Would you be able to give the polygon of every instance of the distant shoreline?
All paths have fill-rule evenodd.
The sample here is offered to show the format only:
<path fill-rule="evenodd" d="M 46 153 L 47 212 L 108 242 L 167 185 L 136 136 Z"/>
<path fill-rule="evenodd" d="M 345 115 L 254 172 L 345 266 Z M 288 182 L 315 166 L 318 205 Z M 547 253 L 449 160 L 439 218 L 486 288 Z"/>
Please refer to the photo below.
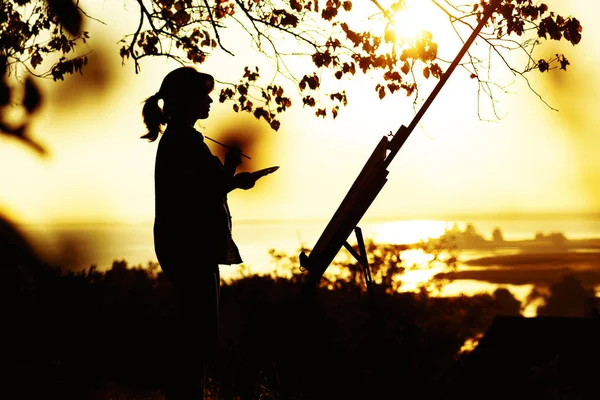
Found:
<path fill-rule="evenodd" d="M 566 275 L 572 275 L 579 279 L 585 287 L 594 288 L 600 286 L 600 250 L 587 252 L 564 251 L 560 252 L 523 252 L 515 254 L 490 256 L 482 257 L 462 262 L 466 269 L 439 274 L 438 278 L 454 280 L 474 280 L 497 284 L 525 285 L 530 284 L 548 286 L 559 281 Z"/>
<path fill-rule="evenodd" d="M 420 220 L 476 222 L 487 221 L 520 221 L 577 220 L 600 221 L 600 211 L 596 212 L 544 212 L 538 213 L 516 212 L 497 212 L 468 214 L 458 213 L 453 213 L 434 215 L 419 214 L 386 216 L 375 216 L 362 218 L 361 223 L 378 223 L 402 221 L 413 221 Z M 29 227 L 42 226 L 53 227 L 62 226 L 66 227 L 126 225 L 144 225 L 153 223 L 153 219 L 133 221 L 82 220 L 48 221 L 35 222 L 31 221 L 16 222 L 19 226 Z M 273 219 L 269 218 L 259 219 L 249 219 L 239 218 L 235 220 L 235 224 L 270 224 L 293 223 L 327 223 L 332 216 L 321 217 Z"/>
<path fill-rule="evenodd" d="M 542 253 L 524 252 L 516 254 L 507 255 L 487 256 L 469 260 L 462 263 L 467 266 L 492 268 L 497 267 L 507 268 L 509 267 L 521 269 L 526 268 L 534 268 L 538 266 L 568 266 L 581 268 L 589 266 L 596 267 L 600 272 L 600 250 L 590 252 L 572 252 L 568 251 L 562 252 L 546 252 Z"/>

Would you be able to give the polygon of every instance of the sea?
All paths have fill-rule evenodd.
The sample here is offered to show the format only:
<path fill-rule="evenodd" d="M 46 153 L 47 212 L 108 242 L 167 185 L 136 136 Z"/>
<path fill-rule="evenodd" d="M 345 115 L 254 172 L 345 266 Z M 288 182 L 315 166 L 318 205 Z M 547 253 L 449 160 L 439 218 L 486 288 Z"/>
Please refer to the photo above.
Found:
<path fill-rule="evenodd" d="M 100 270 L 109 269 L 114 261 L 125 260 L 129 266 L 147 267 L 151 263 L 157 262 L 153 246 L 152 222 L 129 224 L 71 224 L 27 225 L 21 226 L 21 230 L 41 256 L 50 262 L 70 270 L 83 270 L 94 266 Z M 562 233 L 569 239 L 600 239 L 600 216 L 586 217 L 572 218 L 509 218 L 497 219 L 474 218 L 470 220 L 462 219 L 406 219 L 366 220 L 359 223 L 365 240 L 372 240 L 376 243 L 408 244 L 439 236 L 456 224 L 462 230 L 468 224 L 472 224 L 478 233 L 491 240 L 493 230 L 499 228 L 506 240 L 516 240 L 533 239 L 537 233 Z M 291 256 L 298 256 L 301 248 L 312 249 L 327 225 L 328 220 L 249 221 L 234 221 L 233 235 L 244 261 L 241 266 L 221 266 L 221 272 L 224 279 L 234 279 L 245 274 L 272 274 L 276 267 L 275 261 L 268 251 L 273 250 Z M 463 281 L 450 283 L 439 295 L 470 294 L 495 290 L 497 286 L 483 282 Z M 516 298 L 524 299 L 533 287 L 526 285 L 507 285 Z M 469 258 L 486 255 L 484 251 L 476 254 L 470 252 Z M 428 279 L 431 275 L 425 274 L 417 279 Z M 355 243 L 353 234 L 347 242 Z M 410 291 L 411 285 L 405 285 Z"/>

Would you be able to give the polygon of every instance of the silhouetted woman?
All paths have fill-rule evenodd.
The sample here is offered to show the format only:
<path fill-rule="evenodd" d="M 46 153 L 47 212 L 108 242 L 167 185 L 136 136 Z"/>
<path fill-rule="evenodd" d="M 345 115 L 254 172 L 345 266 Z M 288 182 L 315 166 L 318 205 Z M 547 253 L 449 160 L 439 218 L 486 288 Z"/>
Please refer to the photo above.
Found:
<path fill-rule="evenodd" d="M 231 233 L 231 218 L 227 202 L 227 193 L 236 188 L 248 189 L 254 186 L 256 178 L 250 173 L 235 174 L 236 167 L 241 163 L 240 150 L 232 150 L 226 155 L 224 165 L 208 148 L 201 133 L 194 129 L 195 121 L 208 118 L 212 100 L 209 95 L 214 87 L 214 78 L 191 67 L 180 67 L 166 75 L 158 92 L 146 100 L 142 113 L 148 133 L 141 137 L 153 142 L 161 135 L 156 156 L 155 173 L 155 208 L 154 239 L 155 251 L 162 271 L 173 283 L 177 293 L 180 313 L 181 332 L 172 343 L 175 356 L 175 365 L 164 366 L 171 377 L 166 393 L 168 399 L 177 398 L 193 399 L 201 397 L 201 382 L 204 365 L 214 357 L 218 339 L 219 314 L 218 305 L 220 280 L 219 264 L 237 264 L 243 262 Z M 164 133 L 161 128 L 166 125 Z"/>

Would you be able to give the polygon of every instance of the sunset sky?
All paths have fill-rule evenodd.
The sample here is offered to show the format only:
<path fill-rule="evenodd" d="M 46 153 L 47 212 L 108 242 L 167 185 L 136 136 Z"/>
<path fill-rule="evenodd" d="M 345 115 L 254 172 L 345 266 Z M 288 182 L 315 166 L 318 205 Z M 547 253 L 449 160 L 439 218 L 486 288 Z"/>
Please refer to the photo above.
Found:
<path fill-rule="evenodd" d="M 452 214 L 507 213 L 600 212 L 600 159 L 597 155 L 600 144 L 597 95 L 600 91 L 600 80 L 596 71 L 600 58 L 597 48 L 600 30 L 597 23 L 600 6 L 589 0 L 576 0 L 568 2 L 549 1 L 559 13 L 576 16 L 583 26 L 583 41 L 576 47 L 561 45 L 571 63 L 568 72 L 554 71 L 548 74 L 531 73 L 530 82 L 557 112 L 550 109 L 521 80 L 504 74 L 500 77 L 514 82 L 507 94 L 498 96 L 501 121 L 488 122 L 477 119 L 476 84 L 458 68 L 390 166 L 389 181 L 366 215 L 373 218 L 434 218 Z M 136 2 L 84 2 L 82 8 L 106 22 L 107 26 L 89 20 L 85 28 L 91 32 L 89 78 L 68 77 L 65 82 L 47 82 L 42 85 L 46 94 L 44 107 L 32 122 L 33 134 L 51 153 L 43 159 L 14 140 L 1 138 L 0 209 L 20 222 L 147 222 L 153 219 L 154 205 L 153 169 L 157 143 L 148 143 L 138 138 L 145 133 L 141 118 L 142 101 L 157 91 L 164 75 L 179 65 L 160 59 L 144 59 L 141 72 L 135 75 L 132 61 L 121 66 L 117 42 L 125 32 L 133 32 L 138 21 Z M 401 94 L 379 101 L 369 78 L 358 75 L 346 83 L 350 102 L 336 120 L 315 118 L 313 109 L 303 109 L 297 97 L 291 110 L 282 117 L 282 127 L 277 133 L 248 115 L 234 114 L 229 103 L 213 103 L 210 117 L 196 127 L 208 136 L 218 140 L 237 125 L 244 125 L 256 139 L 253 147 L 245 150 L 253 159 L 244 161 L 243 169 L 257 169 L 279 164 L 281 170 L 264 178 L 250 191 L 238 191 L 229 196 L 234 218 L 241 220 L 330 218 L 380 138 L 410 123 L 415 111 L 410 100 Z M 260 56 L 241 46 L 235 57 L 218 50 L 200 68 L 222 81 L 236 81 L 244 65 L 266 64 Z M 456 54 L 459 48 L 450 40 L 445 54 Z M 425 97 L 431 87 L 424 87 L 420 94 Z M 550 55 L 558 49 L 547 47 Z M 216 152 L 218 146 L 208 143 Z"/>

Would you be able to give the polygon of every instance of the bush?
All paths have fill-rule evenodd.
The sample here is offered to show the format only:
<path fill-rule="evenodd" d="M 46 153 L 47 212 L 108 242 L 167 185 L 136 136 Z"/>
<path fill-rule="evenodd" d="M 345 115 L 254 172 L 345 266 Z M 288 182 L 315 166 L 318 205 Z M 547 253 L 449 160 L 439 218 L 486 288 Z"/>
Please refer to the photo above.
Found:
<path fill-rule="evenodd" d="M 345 398 L 383 396 L 398 392 L 427 394 L 428 388 L 438 387 L 455 361 L 465 340 L 483 332 L 500 306 L 492 296 L 445 298 L 430 297 L 427 293 L 397 293 L 378 289 L 376 300 L 370 301 L 362 287 L 355 282 L 335 285 L 334 291 L 321 286 L 314 292 L 306 292 L 299 277 L 250 276 L 224 283 L 221 292 L 221 336 L 220 363 L 210 372 L 214 390 L 274 398 L 305 396 L 341 396 Z M 129 267 L 125 261 L 116 261 L 110 270 L 99 271 L 93 267 L 79 273 L 67 273 L 47 265 L 13 268 L 9 279 L 2 280 L 4 326 L 8 327 L 9 339 L 5 341 L 3 363 L 13 390 L 22 396 L 57 393 L 63 397 L 82 395 L 99 390 L 108 382 L 130 388 L 160 389 L 170 350 L 165 346 L 177 333 L 174 329 L 175 306 L 173 289 L 156 265 Z"/>

